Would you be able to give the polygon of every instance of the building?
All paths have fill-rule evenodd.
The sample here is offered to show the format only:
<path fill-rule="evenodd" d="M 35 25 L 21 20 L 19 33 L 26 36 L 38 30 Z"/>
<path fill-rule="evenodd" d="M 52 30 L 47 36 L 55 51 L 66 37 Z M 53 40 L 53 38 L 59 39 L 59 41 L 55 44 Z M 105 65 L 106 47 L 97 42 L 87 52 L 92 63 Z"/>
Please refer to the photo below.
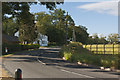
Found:
<path fill-rule="evenodd" d="M 39 40 L 39 45 L 42 46 L 48 46 L 48 36 L 44 35 L 43 35 L 39 33 L 37 38 L 35 42 L 36 44 Z"/>
<path fill-rule="evenodd" d="M 20 43 L 18 39 L 19 38 L 15 36 L 11 36 L 6 34 L 2 34 L 2 43 L 15 44 L 16 44 Z"/>

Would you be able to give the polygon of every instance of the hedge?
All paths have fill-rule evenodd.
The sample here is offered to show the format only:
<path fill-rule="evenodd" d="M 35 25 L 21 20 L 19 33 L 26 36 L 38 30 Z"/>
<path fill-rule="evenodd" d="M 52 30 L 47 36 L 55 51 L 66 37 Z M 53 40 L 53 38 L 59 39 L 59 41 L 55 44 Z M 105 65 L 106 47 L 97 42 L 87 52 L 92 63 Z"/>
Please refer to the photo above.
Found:
<path fill-rule="evenodd" d="M 24 45 L 18 44 L 11 44 L 3 43 L 2 46 L 2 52 L 3 56 L 5 53 L 5 49 L 7 46 L 8 49 L 8 53 L 19 51 L 24 50 L 32 49 L 39 48 L 39 45 L 35 44 L 30 44 L 32 45 L 28 44 Z"/>

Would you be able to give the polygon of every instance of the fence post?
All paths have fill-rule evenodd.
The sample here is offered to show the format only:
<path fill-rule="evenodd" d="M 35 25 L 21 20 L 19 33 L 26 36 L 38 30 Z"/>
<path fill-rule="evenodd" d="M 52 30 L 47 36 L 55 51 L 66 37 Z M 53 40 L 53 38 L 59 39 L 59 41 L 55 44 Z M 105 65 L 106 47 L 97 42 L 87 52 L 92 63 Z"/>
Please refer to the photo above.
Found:
<path fill-rule="evenodd" d="M 105 43 L 104 45 L 104 55 L 105 53 Z"/>
<path fill-rule="evenodd" d="M 15 80 L 22 80 L 22 70 L 20 69 L 16 69 L 15 72 Z"/>
<path fill-rule="evenodd" d="M 85 47 L 86 49 L 86 45 L 85 43 Z"/>
<path fill-rule="evenodd" d="M 90 52 L 91 50 L 92 46 L 91 48 L 92 45 L 90 43 Z"/>
<path fill-rule="evenodd" d="M 114 54 L 114 43 L 113 45 L 113 56 Z"/>
<path fill-rule="evenodd" d="M 98 43 L 96 46 L 96 52 L 98 55 Z"/>

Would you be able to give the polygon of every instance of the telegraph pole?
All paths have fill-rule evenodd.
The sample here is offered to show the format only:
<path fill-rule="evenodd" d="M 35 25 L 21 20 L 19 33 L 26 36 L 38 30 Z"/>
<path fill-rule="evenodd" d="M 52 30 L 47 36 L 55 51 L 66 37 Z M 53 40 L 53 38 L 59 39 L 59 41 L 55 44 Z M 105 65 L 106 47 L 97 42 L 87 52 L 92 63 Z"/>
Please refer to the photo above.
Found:
<path fill-rule="evenodd" d="M 76 39 L 74 27 L 73 29 L 73 41 L 76 42 Z"/>
<path fill-rule="evenodd" d="M 68 25 L 67 26 L 68 18 L 68 13 L 67 11 L 66 20 L 66 45 L 67 43 L 67 37 Z"/>

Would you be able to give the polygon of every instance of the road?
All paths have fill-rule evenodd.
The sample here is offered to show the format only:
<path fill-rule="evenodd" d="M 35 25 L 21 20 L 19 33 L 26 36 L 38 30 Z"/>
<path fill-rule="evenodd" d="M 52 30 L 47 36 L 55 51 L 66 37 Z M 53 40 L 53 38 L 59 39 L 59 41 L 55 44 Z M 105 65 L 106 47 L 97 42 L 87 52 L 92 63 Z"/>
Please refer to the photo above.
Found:
<path fill-rule="evenodd" d="M 9 75 L 11 75 L 13 78 L 14 76 L 15 69 L 19 68 L 22 69 L 23 77 L 25 79 L 29 78 L 30 79 L 34 78 L 34 80 L 37 79 L 44 78 L 73 78 L 77 79 L 81 78 L 94 80 L 92 79 L 97 78 L 101 79 L 99 80 L 104 80 L 103 78 L 118 78 L 119 76 L 119 74 L 115 72 L 110 72 L 101 70 L 96 68 L 90 67 L 81 66 L 75 63 L 70 63 L 61 59 L 58 55 L 59 55 L 59 48 L 40 48 L 39 50 L 29 51 L 20 52 L 11 56 L 3 58 L 3 65 L 4 69 L 8 71 Z M 61 79 L 63 80 L 65 79 Z M 117 79 L 113 79 L 115 80 Z"/>

